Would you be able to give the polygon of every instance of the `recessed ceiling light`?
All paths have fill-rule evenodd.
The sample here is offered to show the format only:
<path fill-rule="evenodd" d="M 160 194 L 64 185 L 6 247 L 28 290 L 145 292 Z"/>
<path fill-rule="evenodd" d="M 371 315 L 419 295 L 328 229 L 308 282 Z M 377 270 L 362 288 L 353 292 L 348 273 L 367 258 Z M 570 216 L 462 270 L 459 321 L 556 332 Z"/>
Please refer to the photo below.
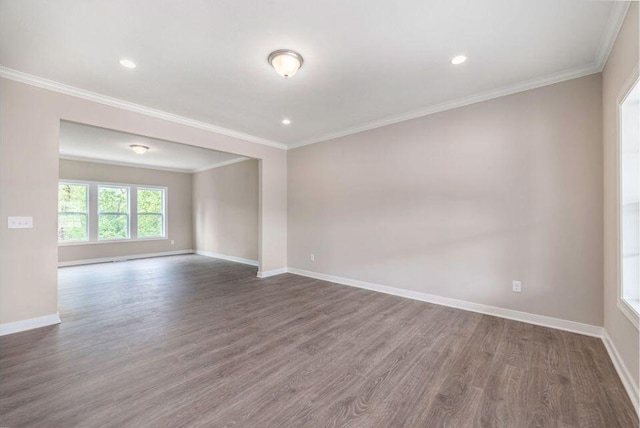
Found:
<path fill-rule="evenodd" d="M 140 155 L 145 153 L 150 148 L 147 146 L 137 144 L 133 144 L 129 146 L 135 153 L 140 154 Z"/>
<path fill-rule="evenodd" d="M 283 119 L 282 122 L 282 124 L 287 125 L 291 124 L 291 120 L 289 119 Z"/>
<path fill-rule="evenodd" d="M 464 63 L 467 59 L 467 57 L 463 55 L 460 55 L 453 58 L 452 57 L 451 63 L 454 65 L 458 65 Z"/>
<path fill-rule="evenodd" d="M 136 68 L 136 64 L 132 61 L 128 59 L 121 59 L 119 62 L 121 66 L 126 67 L 124 68 L 132 69 Z"/>
<path fill-rule="evenodd" d="M 293 51 L 286 49 L 273 51 L 268 57 L 268 61 L 279 75 L 286 79 L 296 74 L 302 65 L 303 63 L 303 59 L 301 55 Z"/>

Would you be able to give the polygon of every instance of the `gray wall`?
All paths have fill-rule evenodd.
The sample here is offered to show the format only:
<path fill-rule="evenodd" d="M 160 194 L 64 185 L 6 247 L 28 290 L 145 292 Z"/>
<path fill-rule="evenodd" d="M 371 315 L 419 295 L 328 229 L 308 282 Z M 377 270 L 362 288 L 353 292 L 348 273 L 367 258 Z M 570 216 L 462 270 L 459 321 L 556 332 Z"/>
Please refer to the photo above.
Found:
<path fill-rule="evenodd" d="M 159 240 L 78 244 L 64 244 L 58 246 L 58 262 L 65 262 L 101 258 L 184 250 L 189 250 L 193 248 L 192 235 L 192 174 L 112 165 L 97 163 L 76 161 L 61 159 L 59 165 L 59 179 L 98 181 L 116 183 L 163 186 L 167 186 L 167 239 Z M 174 240 L 173 246 L 170 240 Z"/>
<path fill-rule="evenodd" d="M 288 151 L 288 263 L 290 267 L 595 325 L 603 325 L 602 287 L 602 142 L 601 75 L 597 74 Z M 511 280 L 523 280 L 523 293 L 511 292 Z M 310 261 L 310 253 L 315 253 L 315 262 Z"/>
<path fill-rule="evenodd" d="M 640 382 L 640 349 L 638 329 L 630 322 L 617 306 L 620 261 L 618 251 L 618 220 L 619 216 L 618 201 L 618 153 L 617 110 L 620 99 L 630 87 L 634 79 L 638 77 L 639 47 L 639 8 L 637 2 L 633 2 L 610 55 L 603 73 L 603 133 L 604 155 L 604 326 L 634 381 L 636 390 Z"/>
<path fill-rule="evenodd" d="M 257 261 L 258 257 L 259 166 L 257 160 L 247 160 L 242 162 L 193 174 L 193 212 L 194 240 L 197 250 Z"/>

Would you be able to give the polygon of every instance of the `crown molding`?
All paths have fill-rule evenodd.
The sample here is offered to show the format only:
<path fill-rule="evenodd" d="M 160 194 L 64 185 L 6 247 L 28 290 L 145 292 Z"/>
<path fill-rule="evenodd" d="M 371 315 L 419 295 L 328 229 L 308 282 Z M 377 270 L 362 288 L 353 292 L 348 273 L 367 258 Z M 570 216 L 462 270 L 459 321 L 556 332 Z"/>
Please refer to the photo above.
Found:
<path fill-rule="evenodd" d="M 286 145 L 278 142 L 243 133 L 185 117 L 104 95 L 57 82 L 2 66 L 0 66 L 0 77 L 83 99 L 145 115 L 227 136 L 250 142 L 284 150 L 286 149 Z"/>
<path fill-rule="evenodd" d="M 601 71 L 598 64 L 592 63 L 585 66 L 574 68 L 557 73 L 492 90 L 430 106 L 425 108 L 371 122 L 319 137 L 288 145 L 287 150 L 322 142 L 381 127 L 461 107 L 545 86 L 597 73 Z"/>
<path fill-rule="evenodd" d="M 138 164 L 120 161 L 91 158 L 88 158 L 80 156 L 69 155 L 60 153 L 59 155 L 59 159 L 67 160 L 102 164 L 126 167 L 135 168 L 157 170 L 170 172 L 185 173 L 193 173 L 194 171 L 189 169 L 185 169 L 166 167 L 150 165 Z"/>
<path fill-rule="evenodd" d="M 322 142 L 377 128 L 493 99 L 601 72 L 605 65 L 630 6 L 631 1 L 612 2 L 612 8 L 600 40 L 600 44 L 593 63 L 511 85 L 434 105 L 402 114 L 389 117 L 291 144 L 286 144 L 243 133 L 170 113 L 63 84 L 5 67 L 0 66 L 0 77 L 24 83 L 76 97 L 123 109 L 231 137 L 284 150 L 287 150 Z"/>
<path fill-rule="evenodd" d="M 600 72 L 603 70 L 609 55 L 615 43 L 618 34 L 623 24 L 631 3 L 630 1 L 617 1 L 612 3 L 612 7 L 604 30 L 601 36 L 600 44 L 593 63 L 546 76 L 466 97 L 431 106 L 399 115 L 386 118 L 318 137 L 287 145 L 288 150 L 333 139 L 424 116 L 512 94 L 581 77 Z"/>
<path fill-rule="evenodd" d="M 242 157 L 238 158 L 229 160 L 222 162 L 217 163 L 201 168 L 191 171 L 195 173 L 196 173 L 218 168 L 250 160 L 253 158 Z"/>
<path fill-rule="evenodd" d="M 603 70 L 610 53 L 614 45 L 631 3 L 630 1 L 619 1 L 615 2 L 612 2 L 612 8 L 609 15 L 608 20 L 600 40 L 600 45 L 595 58 L 595 61 L 599 68 L 599 72 Z"/>
<path fill-rule="evenodd" d="M 79 156 L 69 155 L 60 153 L 58 158 L 65 160 L 85 162 L 102 164 L 126 167 L 135 168 L 157 170 L 170 172 L 185 173 L 189 174 L 194 173 L 201 172 L 237 163 L 246 161 L 252 158 L 242 157 L 212 164 L 202 168 L 194 169 L 184 169 L 151 165 L 142 164 L 138 164 L 120 161 L 90 158 Z"/>

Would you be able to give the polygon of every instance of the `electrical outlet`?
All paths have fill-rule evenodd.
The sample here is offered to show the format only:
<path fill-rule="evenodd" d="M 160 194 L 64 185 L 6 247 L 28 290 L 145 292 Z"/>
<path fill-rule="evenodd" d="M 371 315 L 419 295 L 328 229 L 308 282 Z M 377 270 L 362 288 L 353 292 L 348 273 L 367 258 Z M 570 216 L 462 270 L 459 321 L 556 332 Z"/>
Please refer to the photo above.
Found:
<path fill-rule="evenodd" d="M 522 292 L 522 285 L 521 281 L 514 281 L 516 280 L 512 281 L 512 291 L 515 292 L 519 293 Z"/>
<path fill-rule="evenodd" d="M 176 243 L 174 242 L 176 241 L 172 240 L 170 241 L 171 245 L 174 245 Z"/>
<path fill-rule="evenodd" d="M 315 261 L 315 255 L 316 254 L 312 253 L 310 255 L 310 261 Z"/>

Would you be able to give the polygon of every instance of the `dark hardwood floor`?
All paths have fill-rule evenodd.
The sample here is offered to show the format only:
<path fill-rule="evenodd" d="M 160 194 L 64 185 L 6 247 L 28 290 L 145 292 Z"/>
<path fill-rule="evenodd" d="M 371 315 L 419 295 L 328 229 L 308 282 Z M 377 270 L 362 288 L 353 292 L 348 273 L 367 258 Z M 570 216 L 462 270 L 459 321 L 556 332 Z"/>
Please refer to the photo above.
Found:
<path fill-rule="evenodd" d="M 287 274 L 262 280 L 256 278 L 253 267 L 192 255 L 59 269 L 61 325 L 0 337 L 0 426 L 87 427 L 516 427 L 638 427 L 637 417 L 600 339 L 593 338 Z"/>

